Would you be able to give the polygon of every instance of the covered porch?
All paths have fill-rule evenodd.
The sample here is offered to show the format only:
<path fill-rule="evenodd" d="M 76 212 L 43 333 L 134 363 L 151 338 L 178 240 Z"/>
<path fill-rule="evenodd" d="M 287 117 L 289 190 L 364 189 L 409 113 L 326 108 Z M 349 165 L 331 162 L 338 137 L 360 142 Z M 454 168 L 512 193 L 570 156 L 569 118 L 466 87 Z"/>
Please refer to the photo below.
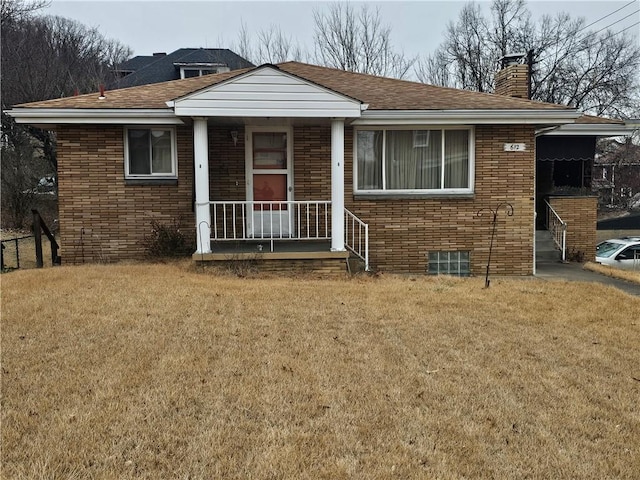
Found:
<path fill-rule="evenodd" d="M 328 260 L 333 259 L 343 261 L 351 256 L 361 259 L 365 270 L 369 270 L 369 226 L 344 207 L 340 225 L 343 237 L 333 236 L 333 210 L 331 201 L 290 201 L 286 202 L 262 201 L 210 201 L 209 253 L 199 248 L 191 257 L 197 261 L 264 260 Z M 200 232 L 200 240 L 206 240 Z M 198 229 L 201 233 L 202 223 Z"/>
<path fill-rule="evenodd" d="M 266 66 L 170 103 L 176 114 L 193 125 L 193 144 L 196 235 L 197 243 L 193 259 L 197 261 L 225 261 L 258 257 L 271 260 L 314 259 L 345 259 L 352 253 L 361 258 L 368 268 L 368 226 L 345 208 L 345 123 L 360 116 L 363 107 L 360 102 L 320 87 L 270 66 Z M 311 139 L 303 136 L 310 128 L 317 128 Z M 233 166 L 221 166 L 233 157 Z M 222 140 L 228 146 L 219 148 Z"/>

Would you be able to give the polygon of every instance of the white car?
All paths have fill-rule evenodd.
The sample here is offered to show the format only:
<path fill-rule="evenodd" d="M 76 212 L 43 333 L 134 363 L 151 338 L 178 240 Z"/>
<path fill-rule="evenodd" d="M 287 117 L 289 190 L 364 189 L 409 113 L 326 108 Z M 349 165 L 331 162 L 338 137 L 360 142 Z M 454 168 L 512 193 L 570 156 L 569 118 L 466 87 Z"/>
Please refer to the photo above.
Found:
<path fill-rule="evenodd" d="M 640 271 L 640 237 L 623 237 L 604 241 L 596 245 L 596 262 L 618 268 L 628 270 L 636 270 Z"/>

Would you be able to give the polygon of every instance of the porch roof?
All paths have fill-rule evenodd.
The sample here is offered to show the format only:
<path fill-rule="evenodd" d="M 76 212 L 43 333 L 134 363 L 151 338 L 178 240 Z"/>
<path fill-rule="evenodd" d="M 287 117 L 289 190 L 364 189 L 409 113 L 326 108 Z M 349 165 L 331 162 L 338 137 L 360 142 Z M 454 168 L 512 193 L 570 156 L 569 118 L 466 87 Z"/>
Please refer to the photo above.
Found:
<path fill-rule="evenodd" d="M 232 117 L 280 117 L 303 118 L 357 118 L 366 107 L 358 100 L 332 90 L 299 76 L 291 74 L 271 65 L 265 65 L 172 101 L 167 102 L 167 106 L 172 107 L 177 116 Z"/>

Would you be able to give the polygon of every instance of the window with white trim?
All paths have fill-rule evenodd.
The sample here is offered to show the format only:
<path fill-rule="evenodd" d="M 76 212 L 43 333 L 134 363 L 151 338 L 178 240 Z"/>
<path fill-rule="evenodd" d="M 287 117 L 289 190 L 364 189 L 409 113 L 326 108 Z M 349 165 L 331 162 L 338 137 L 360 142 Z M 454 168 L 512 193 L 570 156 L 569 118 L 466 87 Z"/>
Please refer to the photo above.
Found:
<path fill-rule="evenodd" d="M 126 129 L 125 138 L 125 173 L 127 178 L 159 178 L 177 178 L 175 129 L 158 127 L 148 128 L 132 127 Z"/>
<path fill-rule="evenodd" d="M 444 128 L 440 129 L 415 129 L 411 130 L 391 129 L 356 129 L 355 192 L 360 193 L 472 193 L 474 160 L 473 156 L 473 131 L 469 128 Z"/>
<path fill-rule="evenodd" d="M 226 66 L 222 66 L 214 67 L 216 66 L 204 67 L 184 67 L 184 66 L 180 68 L 180 77 L 181 79 L 197 77 L 206 75 L 211 74 L 221 73 L 230 71 L 230 68 Z"/>

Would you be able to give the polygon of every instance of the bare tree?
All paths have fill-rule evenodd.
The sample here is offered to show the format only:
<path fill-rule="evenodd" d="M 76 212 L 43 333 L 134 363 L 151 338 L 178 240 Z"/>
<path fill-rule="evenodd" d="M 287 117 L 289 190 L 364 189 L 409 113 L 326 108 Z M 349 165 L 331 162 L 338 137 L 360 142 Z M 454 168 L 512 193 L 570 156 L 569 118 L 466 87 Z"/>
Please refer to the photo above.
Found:
<path fill-rule="evenodd" d="M 38 6 L 44 2 L 3 1 L 2 6 L 1 53 L 2 163 L 2 196 L 3 220 L 12 219 L 18 225 L 24 220 L 21 213 L 33 199 L 30 193 L 41 176 L 54 174 L 57 167 L 55 133 L 28 126 L 19 125 L 4 111 L 17 104 L 95 91 L 113 75 L 113 67 L 130 56 L 130 49 L 115 41 L 106 39 L 95 29 L 89 28 L 77 22 L 59 17 L 46 17 L 34 16 Z"/>
<path fill-rule="evenodd" d="M 50 2 L 47 0 L 1 0 L 0 5 L 0 13 L 1 25 L 3 29 L 8 24 L 15 21 L 22 20 L 30 16 L 35 12 L 47 6 Z"/>
<path fill-rule="evenodd" d="M 532 99 L 569 105 L 597 115 L 628 116 L 638 112 L 640 93 L 639 77 L 640 65 L 640 48 L 628 32 L 587 32 L 584 19 L 571 17 L 567 12 L 552 17 L 545 14 L 538 23 L 533 23 L 524 0 L 493 0 L 491 7 L 491 18 L 485 18 L 478 5 L 473 3 L 464 6 L 457 21 L 449 24 L 445 33 L 445 40 L 436 51 L 417 62 L 416 73 L 418 79 L 425 82 L 480 91 L 493 91 L 493 78 L 497 60 L 506 54 L 533 50 Z"/>
<path fill-rule="evenodd" d="M 130 56 L 130 49 L 115 41 L 106 39 L 95 29 L 87 27 L 75 21 L 60 17 L 48 16 L 13 23 L 12 28 L 2 29 L 2 64 L 3 78 L 2 87 L 3 107 L 25 102 L 42 100 L 98 90 L 100 84 L 107 83 L 116 64 L 123 61 Z"/>
<path fill-rule="evenodd" d="M 349 71 L 401 78 L 405 78 L 416 59 L 406 57 L 401 51 L 395 51 L 391 43 L 391 28 L 381 22 L 379 10 L 371 11 L 367 5 L 363 5 L 357 13 L 350 3 L 337 3 L 332 5 L 326 13 L 315 9 L 313 13 L 315 25 L 314 46 L 314 60 L 318 64 Z"/>
<path fill-rule="evenodd" d="M 584 19 L 571 19 L 568 14 L 560 14 L 554 18 L 547 16 L 543 17 L 534 45 L 541 45 L 535 51 L 534 60 L 535 64 L 532 76 L 532 97 L 539 100 L 569 105 L 597 115 L 628 116 L 638 112 L 640 107 L 639 99 L 640 93 L 639 75 L 640 67 L 640 48 L 630 35 L 620 35 L 607 31 L 600 34 L 584 31 Z"/>
<path fill-rule="evenodd" d="M 280 63 L 288 61 L 305 61 L 307 55 L 296 40 L 291 37 L 284 34 L 279 26 L 273 25 L 266 29 L 260 30 L 257 34 L 257 39 L 253 39 L 249 32 L 244 21 L 241 25 L 238 36 L 238 42 L 233 48 L 241 56 L 255 64 L 272 63 Z"/>
<path fill-rule="evenodd" d="M 37 187 L 40 179 L 49 172 L 47 163 L 37 151 L 34 140 L 25 128 L 18 128 L 13 132 L 2 131 L 5 137 L 2 152 L 0 176 L 2 211 L 2 221 L 3 225 L 18 229 L 26 228 L 31 215 L 31 209 L 36 206 L 39 194 Z"/>
<path fill-rule="evenodd" d="M 300 47 L 290 36 L 286 36 L 279 27 L 272 25 L 267 30 L 263 30 L 258 33 L 258 37 L 257 52 L 256 56 L 259 63 L 279 63 L 287 61 L 301 61 L 304 56 Z"/>

